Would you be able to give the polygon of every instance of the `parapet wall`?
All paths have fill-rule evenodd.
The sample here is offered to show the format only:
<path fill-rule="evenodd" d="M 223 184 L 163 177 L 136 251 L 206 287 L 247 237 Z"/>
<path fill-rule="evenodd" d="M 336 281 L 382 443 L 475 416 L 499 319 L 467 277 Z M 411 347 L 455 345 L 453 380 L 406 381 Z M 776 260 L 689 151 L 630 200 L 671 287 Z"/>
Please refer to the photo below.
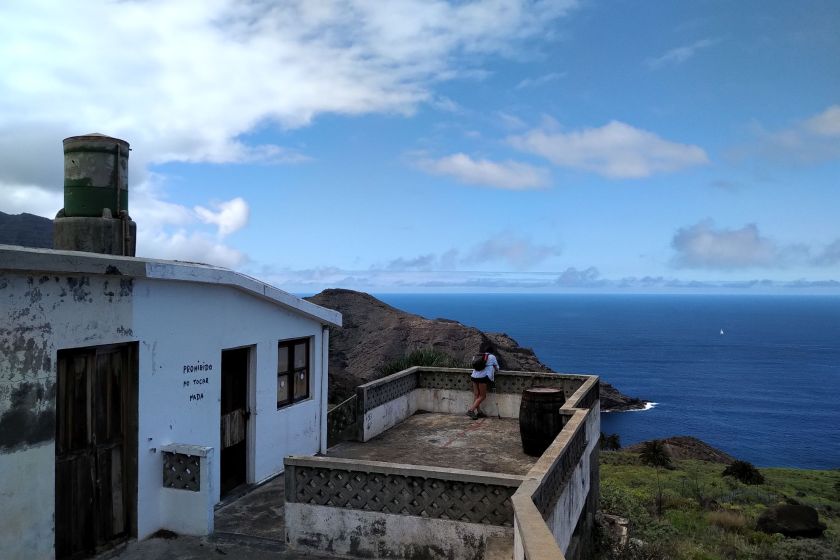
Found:
<path fill-rule="evenodd" d="M 401 422 L 419 410 L 441 413 L 463 414 L 474 400 L 468 369 L 449 368 L 414 367 L 357 387 L 355 406 L 359 423 L 357 437 L 358 441 L 367 441 Z M 496 385 L 486 401 L 483 408 L 488 415 L 506 418 L 518 418 L 522 391 L 533 386 L 561 388 L 568 401 L 592 376 L 502 371 L 496 375 Z M 592 400 L 585 390 L 580 397 Z M 588 408 L 592 402 L 575 403 Z M 336 416 L 340 411 L 333 410 Z"/>
<path fill-rule="evenodd" d="M 525 477 L 504 477 L 519 487 L 510 497 L 512 517 L 494 518 L 492 524 L 498 527 L 513 527 L 514 558 L 518 560 L 549 560 L 586 558 L 598 495 L 598 442 L 600 431 L 599 383 L 597 376 L 511 372 L 498 373 L 496 387 L 483 408 L 489 415 L 517 419 L 523 390 L 532 386 L 551 386 L 563 389 L 567 401 L 560 410 L 566 421 L 562 431 Z M 481 558 L 480 549 L 501 534 L 466 529 L 476 524 L 486 524 L 490 517 L 477 520 L 474 513 L 439 518 L 422 509 L 399 507 L 400 501 L 393 501 L 385 488 L 397 488 L 410 503 L 424 504 L 430 495 L 455 495 L 464 490 L 448 490 L 442 479 L 445 473 L 458 473 L 485 481 L 499 475 L 448 469 L 410 467 L 412 483 L 392 479 L 403 467 L 387 463 L 366 463 L 377 475 L 357 474 L 345 464 L 329 466 L 338 459 L 314 458 L 287 459 L 287 524 L 289 535 L 299 535 L 310 529 L 310 537 L 298 538 L 300 548 L 313 544 L 315 526 L 331 531 L 325 519 L 340 523 L 342 527 L 357 527 L 356 542 L 368 542 L 370 538 L 379 539 L 375 527 L 383 528 L 400 548 L 389 553 L 395 558 L 406 557 L 410 540 L 424 539 L 436 534 L 433 546 L 448 546 L 449 539 L 462 544 L 465 539 L 448 534 L 445 526 L 438 527 L 432 520 L 449 519 L 470 526 L 458 529 L 460 535 L 470 534 L 481 543 L 480 547 L 451 549 L 447 552 L 424 549 L 429 557 Z M 354 407 L 354 413 L 336 408 L 331 412 L 337 429 L 348 433 L 347 419 L 356 419 L 356 440 L 367 441 L 419 411 L 462 414 L 474 399 L 468 369 L 414 367 L 358 387 L 356 396 L 339 406 Z M 346 502 L 342 491 L 314 489 L 318 485 L 346 489 L 354 497 Z M 329 508 L 348 508 L 366 513 L 339 515 Z M 371 511 L 388 516 L 381 526 Z M 304 467 L 321 469 L 315 474 L 298 470 Z M 477 492 L 478 479 L 471 479 L 472 494 Z M 295 520 L 288 524 L 294 515 L 303 515 L 304 522 Z M 409 521 L 400 517 L 415 516 L 421 520 Z M 394 527 L 401 527 L 397 534 L 390 534 Z M 357 487 L 363 480 L 368 486 Z"/>
<path fill-rule="evenodd" d="M 334 553 L 369 558 L 482 558 L 493 540 L 512 540 L 514 517 L 511 498 L 524 477 L 435 467 L 408 466 L 391 463 L 320 457 L 287 457 L 285 461 L 286 527 L 290 548 Z"/>
<path fill-rule="evenodd" d="M 516 523 L 514 534 L 514 559 L 519 560 L 553 560 L 564 558 L 571 560 L 586 557 L 597 503 L 599 483 L 598 454 L 598 441 L 600 433 L 600 409 L 598 397 L 598 379 L 594 377 L 579 388 L 560 410 L 571 415 L 558 436 L 529 472 L 513 498 Z"/>

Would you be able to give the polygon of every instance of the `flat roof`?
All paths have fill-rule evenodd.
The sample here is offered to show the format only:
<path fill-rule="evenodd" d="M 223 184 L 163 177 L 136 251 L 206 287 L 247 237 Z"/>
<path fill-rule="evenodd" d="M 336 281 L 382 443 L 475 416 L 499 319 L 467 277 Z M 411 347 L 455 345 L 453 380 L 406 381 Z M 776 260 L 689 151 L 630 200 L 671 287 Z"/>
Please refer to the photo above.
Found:
<path fill-rule="evenodd" d="M 491 417 L 473 420 L 465 415 L 419 412 L 367 442 L 346 441 L 330 448 L 325 455 L 329 457 L 481 471 L 513 475 L 525 475 L 537 461 L 538 457 L 527 456 L 522 450 L 518 419 Z"/>
<path fill-rule="evenodd" d="M 226 268 L 205 264 L 182 261 L 171 261 L 138 257 L 118 256 L 87 252 L 32 248 L 0 244 L 0 271 L 33 272 L 56 274 L 116 275 L 137 278 L 191 282 L 228 286 L 253 295 L 292 311 L 309 317 L 321 323 L 341 327 L 343 318 L 339 312 L 319 306 L 261 281 Z"/>

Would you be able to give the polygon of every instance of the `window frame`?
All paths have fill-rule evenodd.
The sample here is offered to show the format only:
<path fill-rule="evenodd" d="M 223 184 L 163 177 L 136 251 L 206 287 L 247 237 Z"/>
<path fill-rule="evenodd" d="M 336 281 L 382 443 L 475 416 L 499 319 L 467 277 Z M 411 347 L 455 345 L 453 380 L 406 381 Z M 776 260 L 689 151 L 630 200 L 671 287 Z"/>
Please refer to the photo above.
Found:
<path fill-rule="evenodd" d="M 312 371 L 311 348 L 311 337 L 291 339 L 277 341 L 277 366 L 276 370 L 277 378 L 277 392 L 279 392 L 281 376 L 285 376 L 287 391 L 285 400 L 277 400 L 277 410 L 280 410 L 311 398 L 311 375 Z M 302 396 L 295 397 L 295 383 L 297 374 L 303 372 L 306 376 L 306 391 Z M 295 347 L 300 344 L 304 344 L 304 350 L 305 362 L 303 367 L 299 368 L 294 367 L 296 355 L 295 352 Z M 287 371 L 280 372 L 280 352 L 282 348 L 287 348 Z"/>

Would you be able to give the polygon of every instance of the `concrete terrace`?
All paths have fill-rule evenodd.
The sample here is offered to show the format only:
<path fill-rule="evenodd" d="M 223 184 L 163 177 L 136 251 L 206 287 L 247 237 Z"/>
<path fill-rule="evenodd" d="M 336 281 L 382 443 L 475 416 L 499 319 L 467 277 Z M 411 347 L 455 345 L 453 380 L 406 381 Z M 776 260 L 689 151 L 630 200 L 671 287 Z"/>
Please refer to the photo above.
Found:
<path fill-rule="evenodd" d="M 330 448 L 326 454 L 327 457 L 459 469 L 517 475 L 526 475 L 538 459 L 527 455 L 521 449 L 518 419 L 491 417 L 473 420 L 464 415 L 419 412 L 367 442 L 347 441 Z"/>
<path fill-rule="evenodd" d="M 284 461 L 286 544 L 290 550 L 364 558 L 437 558 L 540 560 L 586 559 L 598 496 L 598 438 L 600 430 L 599 385 L 596 376 L 502 371 L 497 376 L 496 390 L 483 406 L 489 417 L 473 421 L 464 414 L 473 398 L 468 369 L 414 367 L 357 387 L 355 396 L 328 411 L 328 452 L 318 456 L 289 456 Z M 565 401 L 558 411 L 564 424 L 561 431 L 539 459 L 522 453 L 518 416 L 523 391 L 532 387 L 551 387 L 562 391 Z"/>

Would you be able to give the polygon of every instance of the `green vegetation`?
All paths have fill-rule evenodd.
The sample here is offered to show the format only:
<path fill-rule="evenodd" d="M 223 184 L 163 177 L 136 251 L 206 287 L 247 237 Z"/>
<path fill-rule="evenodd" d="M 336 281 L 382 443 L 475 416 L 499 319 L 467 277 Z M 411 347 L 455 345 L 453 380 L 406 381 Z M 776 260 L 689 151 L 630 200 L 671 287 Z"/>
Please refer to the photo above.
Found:
<path fill-rule="evenodd" d="M 464 365 L 448 354 L 430 347 L 414 350 L 402 357 L 386 363 L 378 368 L 378 373 L 383 377 L 409 368 L 415 366 L 440 367 L 464 367 Z"/>
<path fill-rule="evenodd" d="M 600 436 L 600 449 L 610 451 L 618 451 L 621 447 L 620 436 L 617 434 L 610 434 L 608 435 L 601 431 Z"/>
<path fill-rule="evenodd" d="M 658 466 L 649 466 L 636 453 L 601 451 L 601 511 L 630 519 L 631 544 L 621 553 L 610 552 L 605 545 L 600 558 L 699 560 L 840 560 L 840 470 L 824 471 L 775 468 L 762 469 L 764 483 L 747 485 L 734 476 L 722 476 L 722 464 L 690 460 L 672 461 L 672 469 L 665 468 L 657 450 L 650 448 L 647 459 Z M 821 520 L 828 526 L 823 539 L 790 539 L 778 534 L 770 535 L 755 530 L 755 520 L 766 507 L 792 500 L 816 508 Z"/>
<path fill-rule="evenodd" d="M 751 463 L 744 461 L 736 460 L 725 468 L 722 474 L 725 476 L 731 476 L 746 484 L 754 485 L 761 484 L 765 482 L 764 476 Z"/>

